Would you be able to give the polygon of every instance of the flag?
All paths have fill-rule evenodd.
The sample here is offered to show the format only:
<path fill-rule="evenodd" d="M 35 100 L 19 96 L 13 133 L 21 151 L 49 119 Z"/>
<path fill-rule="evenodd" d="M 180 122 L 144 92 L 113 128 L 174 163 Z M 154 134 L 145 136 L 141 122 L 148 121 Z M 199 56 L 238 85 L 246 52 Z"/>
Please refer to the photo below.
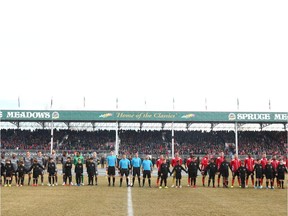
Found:
<path fill-rule="evenodd" d="M 205 98 L 205 109 L 207 112 L 207 98 Z"/>
<path fill-rule="evenodd" d="M 50 109 L 51 107 L 52 109 L 53 103 L 53 97 L 51 97 Z"/>
<path fill-rule="evenodd" d="M 18 95 L 18 108 L 20 108 L 20 97 Z"/>
<path fill-rule="evenodd" d="M 271 110 L 271 101 L 269 97 L 269 110 Z"/>
<path fill-rule="evenodd" d="M 239 110 L 239 98 L 237 98 L 237 110 Z"/>
<path fill-rule="evenodd" d="M 116 99 L 116 109 L 118 109 L 118 96 Z"/>
<path fill-rule="evenodd" d="M 85 96 L 83 99 L 83 105 L 85 109 Z"/>

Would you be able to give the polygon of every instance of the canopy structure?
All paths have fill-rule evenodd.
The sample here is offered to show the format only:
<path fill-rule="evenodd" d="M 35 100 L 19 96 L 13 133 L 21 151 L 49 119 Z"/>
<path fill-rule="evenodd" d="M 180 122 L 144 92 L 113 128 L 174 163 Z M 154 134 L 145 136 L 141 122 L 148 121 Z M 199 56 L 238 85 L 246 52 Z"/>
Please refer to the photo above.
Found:
<path fill-rule="evenodd" d="M 86 130 L 92 130 L 107 129 L 116 131 L 116 144 L 115 148 L 117 154 L 118 148 L 118 130 L 132 129 L 137 130 L 165 130 L 170 129 L 172 133 L 172 155 L 174 155 L 174 130 L 235 130 L 235 135 L 236 153 L 237 151 L 237 131 L 242 130 L 276 130 L 278 131 L 287 130 L 288 122 L 288 112 L 200 112 L 154 111 L 102 111 L 50 110 L 0 110 L 0 128 L 35 129 L 51 129 L 51 143 L 53 143 L 53 129 Z"/>

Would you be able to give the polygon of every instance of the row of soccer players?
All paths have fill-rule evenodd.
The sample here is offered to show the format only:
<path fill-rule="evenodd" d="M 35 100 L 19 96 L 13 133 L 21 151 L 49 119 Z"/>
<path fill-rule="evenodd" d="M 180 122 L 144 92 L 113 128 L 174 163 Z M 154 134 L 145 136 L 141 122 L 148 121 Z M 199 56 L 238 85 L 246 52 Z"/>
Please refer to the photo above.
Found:
<path fill-rule="evenodd" d="M 236 154 L 230 163 L 227 162 L 223 152 L 221 152 L 219 157 L 209 159 L 206 155 L 201 161 L 201 165 L 199 165 L 199 160 L 192 156 L 187 160 L 186 165 L 189 171 L 189 167 L 194 166 L 193 170 L 196 170 L 198 167 L 202 174 L 202 183 L 205 187 L 205 178 L 208 172 L 209 174 L 208 187 L 212 178 L 213 186 L 214 186 L 215 177 L 213 173 L 218 174 L 218 188 L 220 185 L 220 177 L 223 176 L 223 186 L 228 187 L 229 168 L 232 172 L 232 183 L 231 187 L 234 187 L 235 178 L 237 177 L 239 186 L 241 185 L 247 187 L 248 187 L 248 182 L 249 176 L 251 176 L 252 184 L 255 188 L 262 188 L 263 180 L 264 176 L 266 179 L 266 188 L 274 188 L 274 182 L 276 177 L 277 181 L 277 186 L 284 188 L 284 184 L 285 172 L 287 173 L 287 165 L 280 156 L 279 162 L 274 155 L 271 159 L 267 159 L 265 153 L 262 154 L 262 158 L 255 160 L 251 156 L 251 154 L 248 154 L 248 157 L 243 161 L 240 160 Z M 188 185 L 191 183 L 190 178 L 188 178 Z M 192 177 L 195 182 L 195 171 L 194 174 Z M 254 180 L 254 172 L 256 176 L 256 183 Z"/>
<path fill-rule="evenodd" d="M 47 164 L 41 152 L 42 151 L 38 151 L 37 156 L 32 159 L 30 152 L 26 152 L 26 156 L 21 160 L 17 160 L 15 154 L 12 154 L 12 159 L 5 159 L 2 154 L 1 163 L 1 175 L 0 184 L 2 184 L 2 180 L 4 180 L 4 186 L 11 186 L 13 178 L 15 176 L 15 181 L 17 186 L 23 186 L 24 182 L 25 174 L 29 175 L 28 176 L 28 185 L 30 185 L 31 177 L 33 178 L 33 182 L 32 186 L 37 186 L 39 176 L 41 176 L 41 184 L 44 185 L 44 170 L 47 169 L 49 186 L 58 185 L 58 181 L 57 168 L 55 161 L 57 157 L 54 150 L 50 156 Z M 67 156 L 67 152 L 63 152 L 62 158 L 61 158 L 63 178 L 63 185 L 67 185 L 67 180 L 69 180 L 69 185 L 73 184 L 72 183 L 72 171 L 71 173 L 72 165 L 71 158 Z M 99 161 L 95 152 L 92 157 L 86 161 L 87 174 L 92 173 L 93 177 L 95 177 L 95 182 L 97 186 L 98 163 Z M 80 180 L 76 178 L 76 183 L 84 185 L 83 180 L 83 167 L 84 159 L 79 151 L 74 157 L 73 165 L 75 165 L 75 169 L 76 177 L 78 177 L 77 173 L 82 173 Z"/>

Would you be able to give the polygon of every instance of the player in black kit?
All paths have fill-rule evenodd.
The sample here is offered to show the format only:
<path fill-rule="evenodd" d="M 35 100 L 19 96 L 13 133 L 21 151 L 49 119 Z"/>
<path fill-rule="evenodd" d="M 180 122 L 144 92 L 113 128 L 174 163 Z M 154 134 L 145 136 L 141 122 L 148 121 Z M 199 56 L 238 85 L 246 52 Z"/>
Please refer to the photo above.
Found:
<path fill-rule="evenodd" d="M 93 180 L 96 173 L 96 166 L 94 162 L 92 157 L 88 160 L 90 161 L 87 161 L 86 165 L 88 177 L 88 185 L 92 185 L 92 187 L 94 183 Z"/>
<path fill-rule="evenodd" d="M 183 171 L 187 173 L 187 171 L 180 165 L 180 161 L 178 160 L 176 165 L 171 172 L 170 175 L 170 177 L 175 170 L 176 176 L 175 175 L 176 179 L 176 188 L 182 188 L 181 183 L 182 174 L 180 173 Z"/>
<path fill-rule="evenodd" d="M 170 173 L 169 166 L 166 162 L 166 159 L 163 159 L 162 164 L 160 166 L 160 177 L 161 177 L 159 189 L 160 188 L 161 190 L 163 182 L 164 181 L 165 188 L 169 188 L 167 187 L 167 183 L 168 173 Z"/>
<path fill-rule="evenodd" d="M 77 186 L 80 186 L 82 177 L 83 175 L 83 165 L 81 160 L 79 157 L 78 162 L 75 166 L 76 182 Z"/>
<path fill-rule="evenodd" d="M 259 158 L 256 161 L 255 165 L 254 166 L 254 171 L 256 176 L 256 180 L 254 188 L 256 189 L 260 189 L 262 188 L 261 184 L 261 180 L 263 175 L 263 170 L 261 162 Z"/>
<path fill-rule="evenodd" d="M 287 173 L 287 169 L 285 165 L 283 163 L 283 159 L 280 159 L 279 164 L 277 167 L 277 176 L 280 183 L 280 187 L 283 189 L 284 189 L 284 185 L 285 173 Z"/>
<path fill-rule="evenodd" d="M 71 158 L 69 157 L 67 157 L 67 160 L 64 165 L 64 184 L 68 186 L 72 185 L 72 174 L 71 169 L 72 171 L 72 165 Z M 69 180 L 69 184 L 67 184 L 67 177 Z"/>
<path fill-rule="evenodd" d="M 17 179 L 18 179 L 17 185 L 15 186 L 19 186 L 22 187 L 24 184 L 24 177 L 26 173 L 26 169 L 25 168 L 24 163 L 23 161 L 19 161 L 19 165 L 16 172 L 18 177 Z"/>
<path fill-rule="evenodd" d="M 35 159 L 34 158 L 33 163 L 32 165 L 28 171 L 29 173 L 32 169 L 33 175 L 33 182 L 32 186 L 38 186 L 38 179 L 39 175 L 41 175 L 44 169 L 44 167 L 38 163 L 37 159 Z"/>
<path fill-rule="evenodd" d="M 244 163 L 241 163 L 241 165 L 238 169 L 237 171 L 239 175 L 241 182 L 241 188 L 245 188 L 245 181 L 248 173 L 247 168 L 246 168 Z"/>
<path fill-rule="evenodd" d="M 49 168 L 47 168 L 48 176 L 48 186 L 52 186 L 50 185 L 54 186 L 55 181 L 56 183 L 56 178 L 57 168 L 55 163 L 52 157 L 49 160 L 47 167 Z"/>
<path fill-rule="evenodd" d="M 215 162 L 215 159 L 214 158 L 210 158 L 212 159 L 209 161 L 211 161 L 206 168 L 209 175 L 208 183 L 208 187 L 210 187 L 210 184 L 212 178 L 213 189 L 214 187 L 215 189 L 215 176 L 217 172 L 217 166 Z"/>

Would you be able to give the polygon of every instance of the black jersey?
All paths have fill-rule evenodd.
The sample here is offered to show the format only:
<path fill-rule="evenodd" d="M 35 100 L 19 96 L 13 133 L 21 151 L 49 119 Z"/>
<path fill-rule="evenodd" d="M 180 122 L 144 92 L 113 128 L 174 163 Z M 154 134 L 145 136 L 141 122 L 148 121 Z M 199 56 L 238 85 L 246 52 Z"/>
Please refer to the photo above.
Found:
<path fill-rule="evenodd" d="M 191 161 L 188 166 L 188 172 L 191 173 L 197 173 L 198 170 L 200 170 L 199 165 L 200 164 L 196 161 Z"/>
<path fill-rule="evenodd" d="M 90 175 L 95 175 L 96 171 L 95 164 L 94 162 L 88 162 L 86 166 L 87 168 L 87 173 Z"/>
<path fill-rule="evenodd" d="M 70 162 L 67 161 L 64 166 L 65 167 L 64 171 L 65 169 L 65 175 L 71 175 L 72 164 L 71 160 Z"/>
<path fill-rule="evenodd" d="M 29 170 L 29 173 L 32 169 L 33 173 L 33 176 L 36 177 L 41 174 L 44 169 L 44 167 L 38 163 L 33 163 Z"/>
<path fill-rule="evenodd" d="M 274 169 L 272 165 L 273 164 L 266 164 L 265 167 L 265 174 L 267 175 L 268 174 L 269 175 L 274 173 Z"/>
<path fill-rule="evenodd" d="M 81 163 L 80 165 L 79 163 L 75 165 L 75 173 L 78 174 L 83 174 L 83 164 Z"/>
<path fill-rule="evenodd" d="M 217 171 L 217 167 L 216 163 L 212 162 L 214 163 L 209 163 L 206 168 L 207 171 L 209 171 L 209 175 L 211 176 L 215 175 Z"/>
<path fill-rule="evenodd" d="M 246 177 L 247 173 L 247 168 L 245 166 L 241 166 L 238 168 L 238 172 L 241 179 L 242 178 Z"/>
<path fill-rule="evenodd" d="M 7 177 L 11 177 L 12 175 L 15 171 L 13 165 L 10 163 L 6 163 L 5 165 L 5 169 L 6 175 Z"/>
<path fill-rule="evenodd" d="M 48 166 L 47 171 L 50 175 L 54 175 L 57 171 L 57 168 L 55 162 L 48 162 Z"/>
<path fill-rule="evenodd" d="M 257 176 L 260 176 L 258 178 L 262 177 L 263 173 L 263 168 L 261 164 L 255 164 L 254 169 L 254 171 L 257 179 Z"/>
<path fill-rule="evenodd" d="M 223 177 L 228 177 L 229 175 L 229 170 L 230 166 L 229 162 L 225 161 L 223 162 L 222 162 L 219 169 L 220 173 Z"/>
<path fill-rule="evenodd" d="M 170 174 L 169 165 L 166 163 L 162 163 L 160 167 L 160 173 L 167 176 L 168 174 L 169 172 Z"/>
<path fill-rule="evenodd" d="M 24 165 L 19 165 L 17 171 L 15 172 L 17 172 L 19 177 L 23 177 L 25 174 L 26 173 L 26 169 Z"/>

